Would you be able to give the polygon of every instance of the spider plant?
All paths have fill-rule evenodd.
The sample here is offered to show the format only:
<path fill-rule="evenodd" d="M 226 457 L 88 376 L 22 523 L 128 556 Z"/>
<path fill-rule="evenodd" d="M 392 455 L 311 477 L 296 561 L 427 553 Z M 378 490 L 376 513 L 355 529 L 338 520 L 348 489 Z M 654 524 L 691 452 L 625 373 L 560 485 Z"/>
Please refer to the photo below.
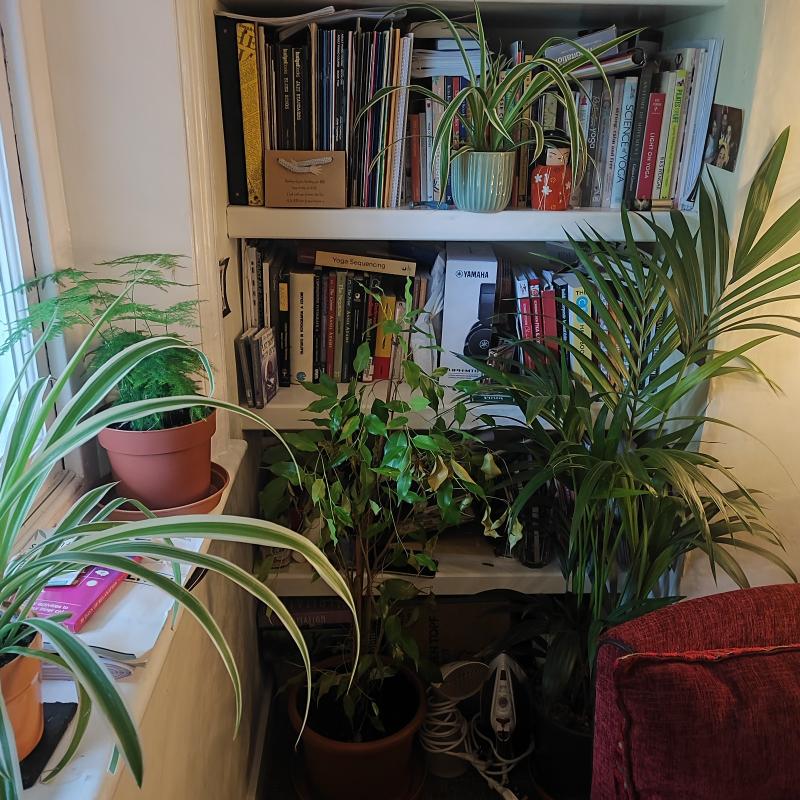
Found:
<path fill-rule="evenodd" d="M 551 37 L 538 48 L 531 58 L 518 65 L 503 55 L 492 54 L 479 6 L 475 1 L 475 30 L 449 18 L 441 9 L 426 3 L 413 3 L 400 5 L 388 13 L 388 17 L 400 11 L 424 12 L 442 21 L 449 31 L 461 55 L 469 83 L 448 101 L 425 86 L 413 84 L 408 87 L 392 86 L 380 89 L 358 113 L 356 123 L 374 106 L 395 92 L 410 89 L 442 107 L 441 117 L 433 134 L 432 152 L 440 154 L 440 187 L 446 187 L 452 160 L 467 152 L 507 152 L 527 148 L 531 164 L 540 157 L 546 144 L 545 130 L 530 112 L 533 106 L 544 94 L 554 94 L 566 113 L 571 160 L 577 180 L 584 174 L 587 157 L 585 136 L 579 121 L 574 92 L 584 91 L 572 74 L 578 68 L 592 63 L 607 82 L 598 57 L 631 37 L 630 32 L 591 50 L 563 37 Z M 564 64 L 548 59 L 544 53 L 551 45 L 565 42 L 571 44 L 580 55 Z M 479 65 L 476 69 L 464 44 L 466 40 L 478 41 Z M 456 121 L 464 132 L 464 141 L 454 146 L 452 132 Z"/>
<path fill-rule="evenodd" d="M 242 711 L 241 682 L 230 648 L 210 611 L 180 584 L 180 563 L 217 572 L 274 610 L 295 641 L 310 676 L 309 654 L 300 631 L 279 598 L 242 568 L 214 554 L 187 551 L 173 544 L 171 537 L 187 536 L 289 548 L 302 554 L 326 583 L 355 611 L 352 598 L 343 579 L 322 553 L 305 538 L 279 525 L 242 517 L 201 515 L 146 520 L 119 525 L 108 521 L 109 513 L 126 500 L 110 498 L 111 483 L 91 489 L 78 499 L 46 539 L 25 550 L 22 540 L 22 526 L 50 472 L 68 453 L 90 441 L 104 426 L 197 405 L 223 409 L 259 419 L 248 411 L 213 397 L 186 395 L 121 403 L 97 412 L 109 391 L 145 360 L 173 348 L 189 348 L 181 338 L 160 335 L 132 344 L 101 364 L 66 403 L 50 425 L 46 424 L 67 384 L 91 348 L 101 328 L 115 312 L 118 297 L 100 317 L 59 378 L 41 377 L 23 391 L 22 377 L 56 324 L 53 320 L 29 354 L 0 407 L 0 427 L 9 434 L 0 465 L 0 657 L 26 656 L 58 664 L 72 674 L 76 685 L 79 706 L 72 737 L 64 756 L 48 776 L 52 779 L 75 755 L 87 727 L 91 708 L 97 706 L 110 725 L 118 747 L 140 786 L 143 775 L 142 752 L 134 723 L 109 673 L 85 643 L 61 624 L 65 615 L 39 619 L 30 615 L 32 604 L 49 580 L 69 570 L 95 564 L 137 575 L 169 595 L 199 622 L 223 659 L 234 688 L 237 725 Z M 0 783 L 2 798 L 21 798 L 22 790 L 16 743 L 4 700 L 0 696 Z M 163 576 L 132 555 L 171 561 L 177 571 L 176 581 Z M 45 652 L 30 646 L 37 632 L 48 638 L 56 653 Z"/>
<path fill-rule="evenodd" d="M 707 390 L 712 380 L 740 372 L 771 383 L 751 357 L 752 351 L 777 336 L 800 336 L 800 318 L 774 309 L 800 281 L 800 253 L 794 252 L 776 261 L 770 258 L 800 232 L 800 200 L 762 231 L 788 142 L 788 128 L 774 144 L 754 177 L 734 251 L 723 205 L 715 185 L 699 187 L 699 229 L 693 234 L 688 219 L 678 211 L 671 212 L 671 231 L 644 216 L 656 239 L 651 249 L 640 247 L 633 239 L 629 214 L 622 210 L 623 243 L 613 244 L 590 230 L 572 244 L 582 269 L 575 274 L 591 303 L 591 314 L 565 300 L 576 323 L 557 357 L 545 346 L 527 342 L 521 345 L 538 363 L 532 370 L 519 363 L 513 375 L 475 361 L 475 366 L 510 390 L 526 417 L 525 440 L 518 446 L 534 460 L 511 510 L 514 519 L 539 487 L 552 480 L 566 489 L 566 521 L 559 537 L 562 570 L 576 599 L 586 603 L 589 619 L 589 658 L 602 629 L 679 597 L 663 580 L 687 552 L 700 549 L 707 557 L 715 578 L 718 566 L 743 588 L 749 584 L 735 551 L 750 551 L 779 565 L 795 581 L 795 574 L 778 553 L 782 541 L 765 514 L 760 494 L 743 484 L 734 471 L 701 446 L 704 425 L 736 427 L 707 413 Z M 561 668 L 568 673 L 580 658 L 561 649 Z M 582 368 L 580 380 L 568 371 L 568 359 Z M 738 334 L 735 345 L 726 346 L 728 334 Z"/>

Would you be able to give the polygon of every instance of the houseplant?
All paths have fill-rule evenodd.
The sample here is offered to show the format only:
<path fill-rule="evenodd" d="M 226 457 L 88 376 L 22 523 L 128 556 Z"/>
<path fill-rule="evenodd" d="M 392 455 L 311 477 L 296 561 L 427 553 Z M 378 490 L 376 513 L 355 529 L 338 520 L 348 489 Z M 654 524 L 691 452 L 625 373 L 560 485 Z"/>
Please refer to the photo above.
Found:
<path fill-rule="evenodd" d="M 359 113 L 357 121 L 371 108 L 393 93 L 408 88 L 442 107 L 441 117 L 434 132 L 431 147 L 439 162 L 439 187 L 446 187 L 452 166 L 452 190 L 454 203 L 461 210 L 481 212 L 501 212 L 508 204 L 512 191 L 517 153 L 523 151 L 530 164 L 539 158 L 545 147 L 545 130 L 531 113 L 532 105 L 546 93 L 554 93 L 565 110 L 569 131 L 563 134 L 568 138 L 575 180 L 581 179 L 586 164 L 586 144 L 575 103 L 575 91 L 581 91 L 580 83 L 570 76 L 576 68 L 592 63 L 604 75 L 597 57 L 631 36 L 627 34 L 590 51 L 562 37 L 550 38 L 539 47 L 530 60 L 517 65 L 508 57 L 494 54 L 487 39 L 479 4 L 475 2 L 476 31 L 452 20 L 440 9 L 425 3 L 403 4 L 392 11 L 422 11 L 439 19 L 448 29 L 462 57 L 469 83 L 448 101 L 428 88 L 417 84 L 406 87 L 392 86 L 379 90 Z M 545 56 L 546 48 L 558 42 L 570 42 L 580 54 L 574 59 L 562 65 Z M 479 65 L 477 70 L 464 44 L 466 40 L 478 41 Z M 454 122 L 464 131 L 464 141 L 453 145 Z"/>
<path fill-rule="evenodd" d="M 316 702 L 303 738 L 303 768 L 315 797 L 329 799 L 382 797 L 393 800 L 407 797 L 417 775 L 412 767 L 413 736 L 425 717 L 425 694 L 417 672 L 425 679 L 437 674 L 420 653 L 419 645 L 407 629 L 418 613 L 411 604 L 419 590 L 401 577 L 386 578 L 383 573 L 391 571 L 432 574 L 436 568 L 433 546 L 440 530 L 460 522 L 473 505 L 483 509 L 473 513 L 482 519 L 485 494 L 477 477 L 482 469 L 493 474 L 491 455 L 474 451 L 472 436 L 458 427 L 467 411 L 463 404 L 454 409 L 454 422 L 445 423 L 441 372 L 428 376 L 413 361 L 405 360 L 402 367 L 410 394 L 400 399 L 397 386 L 390 382 L 384 398 L 370 385 L 351 381 L 340 397 L 337 385 L 325 375 L 305 388 L 319 396 L 307 409 L 320 415 L 314 419 L 315 429 L 286 436 L 300 466 L 299 478 L 291 462 L 267 452 L 263 463 L 272 476 L 262 492 L 262 510 L 280 515 L 286 512 L 288 494 L 294 498 L 294 507 L 306 520 L 320 523 L 321 543 L 356 598 L 356 627 L 370 644 L 357 661 L 356 680 L 351 684 L 341 664 L 349 664 L 354 653 L 346 652 L 319 671 L 314 686 Z M 409 413 L 429 413 L 434 420 L 426 434 L 410 430 Z M 296 728 L 300 725 L 297 683 L 289 693 L 289 715 Z M 354 372 L 359 375 L 369 360 L 369 347 L 364 343 L 355 355 Z M 397 334 L 404 323 L 391 323 L 388 327 Z"/>
<path fill-rule="evenodd" d="M 13 687 L 3 678 L 0 699 L 0 784 L 5 798 L 22 797 L 19 758 L 34 747 L 42 730 L 39 683 L 30 665 L 44 660 L 60 665 L 75 678 L 79 708 L 69 748 L 48 777 L 52 778 L 75 756 L 88 724 L 90 708 L 97 706 L 110 725 L 119 748 L 140 786 L 143 774 L 142 753 L 135 726 L 112 678 L 88 646 L 60 624 L 63 614 L 48 618 L 30 617 L 31 606 L 49 580 L 76 567 L 99 565 L 135 574 L 167 593 L 199 622 L 223 658 L 233 683 L 238 721 L 242 705 L 240 678 L 229 647 L 211 613 L 176 580 L 172 580 L 129 557 L 148 556 L 219 572 L 273 609 L 299 647 L 308 675 L 310 667 L 307 648 L 297 626 L 277 596 L 235 564 L 214 555 L 191 552 L 172 545 L 170 537 L 188 536 L 290 548 L 301 553 L 351 610 L 356 610 L 344 581 L 321 552 L 304 537 L 278 525 L 247 518 L 203 515 L 155 518 L 119 525 L 108 522 L 108 515 L 124 498 L 118 498 L 97 512 L 97 505 L 109 495 L 112 483 L 92 489 L 78 499 L 45 540 L 25 548 L 21 529 L 51 471 L 67 454 L 91 440 L 104 426 L 157 414 L 168 414 L 189 406 L 209 406 L 257 417 L 222 400 L 189 394 L 122 403 L 97 411 L 109 391 L 147 359 L 170 348 L 187 348 L 178 337 L 156 336 L 131 344 L 101 364 L 63 406 L 50 426 L 47 421 L 96 339 L 126 298 L 123 294 L 108 305 L 57 380 L 42 376 L 23 392 L 21 378 L 57 325 L 53 319 L 32 350 L 0 407 L 0 426 L 8 435 L 0 466 L 0 659 L 8 667 L 28 671 L 29 692 L 10 697 Z M 41 635 L 46 636 L 55 650 L 53 654 L 40 648 Z"/>
<path fill-rule="evenodd" d="M 150 297 L 178 292 L 185 286 L 172 277 L 179 268 L 179 257 L 169 254 L 139 254 L 97 264 L 105 268 L 104 274 L 66 268 L 19 286 L 19 291 L 43 288 L 46 283 L 55 283 L 58 292 L 30 307 L 30 314 L 12 326 L 8 345 L 54 319 L 51 336 L 75 326 L 91 326 L 118 297 L 123 297 L 98 333 L 95 345 L 86 355 L 86 371 L 90 375 L 125 348 L 161 333 L 177 336 L 176 330 L 197 327 L 197 300 L 184 300 L 160 306 L 148 301 Z M 142 418 L 107 427 L 98 436 L 99 443 L 105 448 L 120 495 L 135 499 L 156 510 L 188 505 L 207 497 L 211 483 L 211 438 L 217 426 L 214 408 L 202 406 L 147 414 Z M 112 405 L 182 395 L 197 394 L 208 367 L 203 354 L 192 348 L 166 348 L 143 360 L 113 388 Z"/>
<path fill-rule="evenodd" d="M 557 613 L 533 613 L 515 635 L 542 646 L 544 710 L 563 715 L 565 705 L 574 719 L 591 716 L 590 674 L 598 637 L 605 628 L 679 598 L 674 573 L 686 553 L 698 549 L 707 555 L 714 575 L 720 567 L 741 587 L 749 585 L 735 554 L 737 549 L 753 552 L 781 566 L 793 580 L 796 576 L 776 551 L 781 541 L 766 516 L 759 494 L 739 481 L 735 473 L 701 447 L 704 425 L 730 425 L 704 411 L 710 381 L 734 372 L 769 381 L 750 357 L 752 350 L 777 335 L 799 336 L 799 318 L 777 312 L 778 292 L 800 281 L 800 254 L 791 254 L 774 263 L 771 257 L 800 231 L 799 203 L 793 206 L 761 233 L 788 142 L 788 129 L 779 137 L 756 174 L 747 199 L 736 246 L 731 253 L 729 228 L 716 186 L 699 188 L 699 234 L 693 235 L 683 213 L 671 212 L 672 232 L 643 216 L 656 237 L 653 251 L 641 250 L 632 237 L 629 215 L 621 212 L 625 241 L 617 247 L 592 232 L 572 244 L 583 269 L 576 273 L 597 317 L 568 302 L 571 313 L 587 326 L 588 334 L 574 327 L 572 343 L 564 343 L 558 360 L 536 343 L 522 344 L 539 365 L 533 370 L 517 364 L 517 374 L 508 374 L 483 365 L 484 372 L 508 388 L 526 414 L 526 440 L 521 446 L 534 462 L 511 509 L 514 517 L 538 488 L 549 482 L 561 487 L 563 523 L 556 537 L 561 565 L 570 590 Z M 723 350 L 724 334 L 741 333 L 740 344 Z M 582 380 L 567 371 L 566 354 L 583 369 Z"/>

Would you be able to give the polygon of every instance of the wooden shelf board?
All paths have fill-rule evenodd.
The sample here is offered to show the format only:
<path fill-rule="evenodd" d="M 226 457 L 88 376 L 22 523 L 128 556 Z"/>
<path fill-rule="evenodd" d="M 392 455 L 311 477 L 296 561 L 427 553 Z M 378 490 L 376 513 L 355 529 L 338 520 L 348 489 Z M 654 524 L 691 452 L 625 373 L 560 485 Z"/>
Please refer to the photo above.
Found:
<path fill-rule="evenodd" d="M 517 25 L 546 25 L 550 28 L 607 24 L 630 25 L 638 24 L 663 25 L 686 19 L 709 10 L 726 6 L 728 0 L 481 0 L 481 11 L 490 26 L 511 22 Z M 317 9 L 325 4 L 317 0 L 222 0 L 229 10 L 258 15 L 295 14 Z M 474 8 L 472 0 L 437 0 L 436 5 L 444 11 L 468 13 Z M 351 0 L 346 4 L 349 8 L 382 6 L 389 8 L 396 5 L 396 0 Z"/>
<path fill-rule="evenodd" d="M 402 209 L 274 209 L 259 207 L 229 206 L 227 213 L 228 235 L 233 238 L 368 240 L 473 241 L 507 242 L 566 241 L 566 233 L 581 238 L 580 230 L 591 227 L 610 241 L 624 239 L 620 211 L 603 209 L 576 209 L 560 212 L 548 212 L 520 209 L 491 214 L 470 213 L 456 210 Z M 653 233 L 644 221 L 632 214 L 631 219 L 635 237 L 640 241 L 653 241 Z M 669 212 L 659 211 L 653 215 L 660 225 L 671 229 Z"/>
<path fill-rule="evenodd" d="M 553 563 L 541 568 L 528 568 L 514 558 L 496 557 L 489 542 L 478 533 L 471 536 L 457 535 L 450 536 L 445 533 L 441 537 L 434 556 L 439 561 L 439 569 L 436 575 L 428 578 L 391 574 L 386 577 L 401 577 L 410 581 L 420 588 L 441 596 L 473 595 L 492 589 L 507 589 L 529 594 L 563 593 L 565 583 L 557 564 Z M 305 597 L 328 596 L 333 593 L 324 582 L 318 579 L 312 581 L 312 572 L 306 563 L 292 562 L 289 566 L 274 573 L 268 580 L 268 586 L 281 597 Z"/>
<path fill-rule="evenodd" d="M 306 407 L 318 397 L 300 385 L 280 388 L 276 397 L 262 409 L 251 409 L 263 419 L 278 430 L 300 430 L 314 428 L 312 419 L 321 415 L 305 411 Z M 495 404 L 470 405 L 466 422 L 467 426 L 477 424 L 477 417 L 482 414 L 488 414 L 494 417 L 499 424 L 512 424 L 522 419 L 519 409 L 514 406 Z M 365 396 L 365 406 L 369 405 L 375 397 L 386 399 L 390 381 L 378 381 L 368 385 L 369 389 Z M 408 414 L 410 427 L 424 429 L 429 427 L 433 413 L 429 412 L 410 412 Z M 456 392 L 452 390 L 445 390 L 445 408 L 451 408 L 455 402 Z M 408 399 L 410 392 L 409 387 L 405 384 L 399 384 L 397 399 Z M 247 420 L 242 420 L 242 430 L 260 430 L 258 424 Z M 346 384 L 340 384 L 340 394 L 344 392 Z"/>

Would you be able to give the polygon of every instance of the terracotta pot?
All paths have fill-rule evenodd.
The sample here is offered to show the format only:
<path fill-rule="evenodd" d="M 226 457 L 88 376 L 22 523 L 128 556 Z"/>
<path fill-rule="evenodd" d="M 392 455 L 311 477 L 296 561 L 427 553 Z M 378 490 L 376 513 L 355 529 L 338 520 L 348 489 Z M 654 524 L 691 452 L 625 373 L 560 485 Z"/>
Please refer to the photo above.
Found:
<path fill-rule="evenodd" d="M 24 759 L 34 750 L 42 737 L 44 730 L 44 719 L 41 695 L 41 663 L 36 657 L 18 656 L 0 668 L 0 685 L 7 710 L 14 732 L 19 760 Z M 29 646 L 34 649 L 41 649 L 42 637 L 37 633 Z"/>
<path fill-rule="evenodd" d="M 138 500 L 151 509 L 156 510 L 191 504 L 208 496 L 211 484 L 211 439 L 216 429 L 216 412 L 202 420 L 180 427 L 150 431 L 134 431 L 106 428 L 99 434 L 98 441 L 108 454 L 113 477 L 118 483 L 116 490 L 118 495 Z"/>
<path fill-rule="evenodd" d="M 414 792 L 415 771 L 412 766 L 415 737 L 425 718 L 426 704 L 424 688 L 418 677 L 409 670 L 404 669 L 399 672 L 412 684 L 418 699 L 416 714 L 400 731 L 378 740 L 364 743 L 342 742 L 323 736 L 306 726 L 301 739 L 304 776 L 316 800 L 407 800 Z M 302 719 L 298 705 L 301 686 L 295 683 L 289 691 L 288 706 L 290 720 L 295 732 L 301 731 Z"/>

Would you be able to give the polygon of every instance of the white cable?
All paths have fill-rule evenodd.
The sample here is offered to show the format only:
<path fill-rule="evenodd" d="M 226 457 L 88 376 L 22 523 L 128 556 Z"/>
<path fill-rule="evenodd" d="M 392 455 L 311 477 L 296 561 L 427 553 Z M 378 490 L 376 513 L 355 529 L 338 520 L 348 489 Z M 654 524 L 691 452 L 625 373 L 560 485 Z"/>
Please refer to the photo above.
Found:
<path fill-rule="evenodd" d="M 479 730 L 478 724 L 480 715 L 476 714 L 468 723 L 459 709 L 456 701 L 444 698 L 434 690 L 429 690 L 428 709 L 425 721 L 420 732 L 420 741 L 424 749 L 431 754 L 446 755 L 461 759 L 471 764 L 486 781 L 490 788 L 497 792 L 505 800 L 518 800 L 517 796 L 507 787 L 509 773 L 518 764 L 530 755 L 533 749 L 533 743 L 521 754 L 511 759 L 506 758 L 498 754 L 493 741 Z M 484 751 L 488 747 L 490 758 L 481 758 L 479 741 L 484 743 Z"/>

